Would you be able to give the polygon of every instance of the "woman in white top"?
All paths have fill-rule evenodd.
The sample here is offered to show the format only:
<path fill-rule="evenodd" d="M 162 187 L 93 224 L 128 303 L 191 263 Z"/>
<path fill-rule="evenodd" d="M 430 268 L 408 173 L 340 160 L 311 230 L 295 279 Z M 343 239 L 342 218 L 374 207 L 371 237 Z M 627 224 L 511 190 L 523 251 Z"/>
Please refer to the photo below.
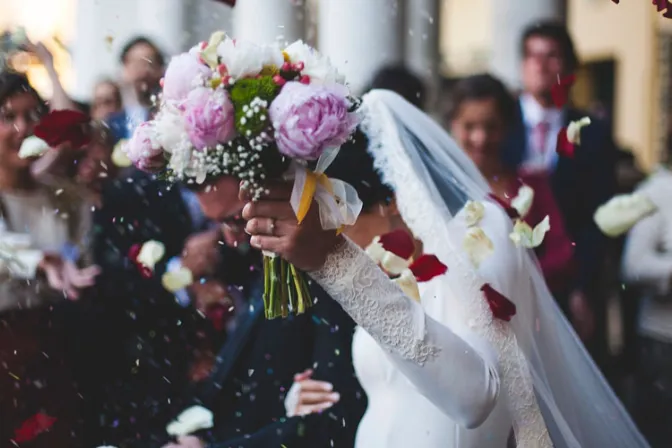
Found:
<path fill-rule="evenodd" d="M 370 140 L 368 149 L 382 181 L 394 191 L 394 207 L 380 208 L 381 218 L 365 212 L 359 224 L 345 232 L 362 243 L 393 228 L 408 228 L 422 245 L 422 252 L 435 255 L 448 267 L 448 272 L 422 285 L 421 304 L 406 296 L 351 239 L 322 230 L 316 208 L 299 227 L 282 188 L 271 188 L 266 200 L 249 203 L 243 213 L 255 247 L 276 253 L 307 272 L 345 309 L 360 326 L 353 343 L 353 363 L 370 400 L 367 412 L 358 428 L 357 448 L 446 447 L 504 447 L 512 425 L 518 447 L 643 447 L 647 446 L 553 301 L 533 257 L 510 242 L 511 221 L 503 209 L 487 200 L 488 184 L 450 137 L 427 116 L 394 93 L 375 90 L 363 98 L 364 129 Z M 503 302 L 483 293 L 491 287 L 516 304 L 517 311 L 513 317 L 491 311 Z M 491 251 L 464 250 L 465 239 L 480 248 L 487 239 L 492 243 Z M 469 200 L 482 203 L 475 215 L 473 203 L 465 209 Z M 366 165 L 365 157 L 349 166 Z M 475 266 L 479 254 L 486 256 Z M 356 150 L 345 146 L 341 151 Z"/>

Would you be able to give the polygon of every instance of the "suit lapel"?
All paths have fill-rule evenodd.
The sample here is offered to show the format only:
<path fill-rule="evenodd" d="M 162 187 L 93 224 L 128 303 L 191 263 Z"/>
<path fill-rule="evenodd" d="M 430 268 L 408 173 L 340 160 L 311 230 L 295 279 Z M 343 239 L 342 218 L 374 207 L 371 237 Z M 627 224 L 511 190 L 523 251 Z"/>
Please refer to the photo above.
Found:
<path fill-rule="evenodd" d="M 227 380 L 241 353 L 256 326 L 263 318 L 263 303 L 261 287 L 263 282 L 256 281 L 251 289 L 250 300 L 250 304 L 245 315 L 241 317 L 240 322 L 238 326 L 227 343 L 222 348 L 218 354 L 215 367 L 203 391 L 202 397 L 204 402 L 212 401 Z"/>

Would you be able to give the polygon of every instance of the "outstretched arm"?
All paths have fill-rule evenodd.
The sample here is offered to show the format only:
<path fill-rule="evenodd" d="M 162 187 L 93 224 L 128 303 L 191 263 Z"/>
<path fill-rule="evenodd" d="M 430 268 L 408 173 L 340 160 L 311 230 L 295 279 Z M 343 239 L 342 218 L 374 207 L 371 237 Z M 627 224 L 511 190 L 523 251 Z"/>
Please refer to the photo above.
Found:
<path fill-rule="evenodd" d="M 477 427 L 487 418 L 495 404 L 499 389 L 496 357 L 487 346 L 476 339 L 468 342 L 446 326 L 426 315 L 421 305 L 406 296 L 368 256 L 352 242 L 347 239 L 336 251 L 330 254 L 324 267 L 310 275 L 340 304 L 344 310 L 384 348 L 393 364 L 411 381 L 420 392 L 453 420 L 468 428 Z"/>

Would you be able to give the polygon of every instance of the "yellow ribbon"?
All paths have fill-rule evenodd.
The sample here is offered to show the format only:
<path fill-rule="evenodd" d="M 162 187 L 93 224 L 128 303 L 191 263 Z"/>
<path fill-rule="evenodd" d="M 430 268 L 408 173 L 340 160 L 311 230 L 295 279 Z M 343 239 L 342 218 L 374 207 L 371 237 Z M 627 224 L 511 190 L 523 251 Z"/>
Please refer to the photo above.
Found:
<path fill-rule="evenodd" d="M 306 178 L 298 208 L 296 215 L 299 225 L 303 222 L 309 211 L 315 195 L 318 184 L 322 186 L 332 195 L 334 194 L 332 185 L 327 175 L 321 172 L 314 172 L 306 169 Z M 343 229 L 343 225 L 337 230 L 337 234 L 341 233 Z"/>

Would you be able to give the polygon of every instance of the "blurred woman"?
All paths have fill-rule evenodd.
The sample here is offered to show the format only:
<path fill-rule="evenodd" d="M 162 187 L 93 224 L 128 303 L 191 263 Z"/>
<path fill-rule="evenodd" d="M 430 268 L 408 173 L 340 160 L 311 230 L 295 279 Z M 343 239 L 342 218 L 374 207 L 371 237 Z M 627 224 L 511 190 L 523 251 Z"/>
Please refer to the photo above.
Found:
<path fill-rule="evenodd" d="M 102 120 L 106 119 L 112 115 L 123 111 L 121 90 L 117 83 L 109 79 L 105 79 L 98 82 L 95 86 L 93 92 L 93 97 L 91 109 L 91 117 L 95 120 Z"/>
<path fill-rule="evenodd" d="M 97 272 L 95 267 L 80 269 L 72 262 L 60 256 L 66 245 L 79 245 L 83 236 L 81 221 L 84 211 L 82 202 L 37 181 L 30 171 L 32 161 L 18 157 L 19 150 L 24 140 L 29 137 L 46 106 L 24 76 L 4 71 L 0 76 L 0 208 L 2 227 L 0 238 L 4 255 L 0 277 L 0 368 L 3 372 L 0 376 L 0 434 L 2 445 L 9 445 L 9 440 L 24 441 L 26 447 L 77 446 L 79 398 L 72 380 L 72 370 L 66 355 L 66 333 L 61 311 L 69 305 L 66 298 L 77 299 L 82 289 L 92 285 Z"/>
<path fill-rule="evenodd" d="M 561 293 L 572 274 L 573 245 L 565 230 L 563 219 L 553 196 L 548 179 L 543 173 L 529 173 L 517 172 L 503 163 L 500 154 L 501 147 L 516 113 L 515 101 L 501 81 L 487 74 L 481 74 L 468 77 L 457 83 L 453 91 L 451 106 L 448 113 L 449 124 L 452 135 L 475 164 L 486 179 L 494 195 L 507 204 L 517 196 L 519 188 L 526 184 L 534 190 L 534 199 L 531 207 L 524 220 L 533 227 L 549 215 L 550 228 L 541 246 L 535 250 L 548 287 L 555 293 Z"/>

